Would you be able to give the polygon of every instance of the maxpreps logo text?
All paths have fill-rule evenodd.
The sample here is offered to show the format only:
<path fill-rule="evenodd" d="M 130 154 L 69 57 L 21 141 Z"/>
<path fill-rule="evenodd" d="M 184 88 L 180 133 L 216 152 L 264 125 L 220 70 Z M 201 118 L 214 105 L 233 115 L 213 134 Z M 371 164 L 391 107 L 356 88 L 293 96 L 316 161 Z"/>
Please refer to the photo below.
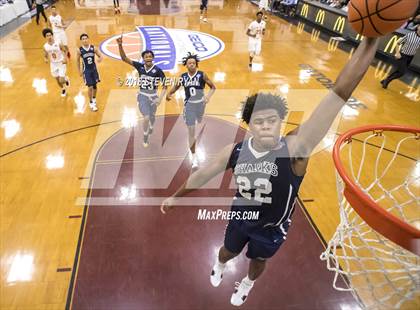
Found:
<path fill-rule="evenodd" d="M 180 29 L 169 29 L 159 26 L 142 26 L 136 27 L 137 31 L 123 34 L 123 46 L 127 56 L 131 59 L 138 61 L 141 57 L 142 50 L 152 50 L 155 55 L 154 63 L 159 66 L 162 70 L 167 71 L 174 69 L 177 64 L 181 62 L 188 52 L 191 52 L 198 55 L 201 60 L 216 56 L 224 50 L 224 43 L 219 39 L 211 35 L 205 33 Z M 102 42 L 100 46 L 101 51 L 106 55 L 113 58 L 120 59 L 118 48 L 116 40 L 120 35 L 116 35 Z"/>

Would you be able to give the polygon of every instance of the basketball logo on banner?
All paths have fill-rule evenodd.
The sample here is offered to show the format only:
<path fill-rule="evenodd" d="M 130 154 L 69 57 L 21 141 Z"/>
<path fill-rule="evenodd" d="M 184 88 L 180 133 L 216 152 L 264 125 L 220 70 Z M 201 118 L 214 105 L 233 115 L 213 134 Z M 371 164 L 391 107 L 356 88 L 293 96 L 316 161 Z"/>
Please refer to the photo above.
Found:
<path fill-rule="evenodd" d="M 131 59 L 137 61 L 141 60 L 141 52 L 145 50 L 152 50 L 155 55 L 154 63 L 165 71 L 173 70 L 177 64 L 182 62 L 182 58 L 189 52 L 197 54 L 200 60 L 204 60 L 215 56 L 221 53 L 224 49 L 224 45 L 223 41 L 216 37 L 202 32 L 179 29 L 170 29 L 160 26 L 138 26 L 135 31 L 123 34 L 123 46 L 127 56 Z M 108 39 L 101 43 L 100 48 L 103 53 L 108 56 L 116 59 L 120 59 L 118 48 L 116 40 L 120 35 L 116 35 Z"/>

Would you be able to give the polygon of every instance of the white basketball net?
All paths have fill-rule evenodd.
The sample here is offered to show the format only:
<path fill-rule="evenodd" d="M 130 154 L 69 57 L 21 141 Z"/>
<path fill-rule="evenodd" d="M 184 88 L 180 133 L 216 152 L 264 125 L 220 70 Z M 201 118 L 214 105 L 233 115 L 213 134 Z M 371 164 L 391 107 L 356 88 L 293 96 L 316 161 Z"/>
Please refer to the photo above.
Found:
<path fill-rule="evenodd" d="M 333 284 L 334 288 L 341 291 L 351 291 L 363 308 L 372 309 L 387 309 L 391 308 L 420 309 L 420 257 L 392 242 L 371 228 L 356 212 L 346 200 L 343 194 L 344 183 L 337 172 L 337 182 L 339 201 L 340 222 L 335 233 L 329 242 L 326 251 L 321 254 L 321 259 L 326 261 L 328 270 L 335 272 Z M 419 229 L 420 217 L 419 196 L 420 184 L 419 139 L 412 133 L 394 133 L 386 132 L 386 134 L 370 133 L 363 134 L 362 140 L 354 141 L 341 145 L 341 156 L 344 164 L 346 148 L 349 156 L 345 166 L 347 172 L 353 179 L 355 183 L 363 189 L 365 193 L 383 208 Z M 350 286 L 343 287 L 338 280 L 340 275 L 348 279 Z M 393 145 L 392 152 L 385 145 L 392 140 Z M 416 160 L 403 155 L 407 150 Z M 398 137 L 387 138 L 393 135 Z"/>

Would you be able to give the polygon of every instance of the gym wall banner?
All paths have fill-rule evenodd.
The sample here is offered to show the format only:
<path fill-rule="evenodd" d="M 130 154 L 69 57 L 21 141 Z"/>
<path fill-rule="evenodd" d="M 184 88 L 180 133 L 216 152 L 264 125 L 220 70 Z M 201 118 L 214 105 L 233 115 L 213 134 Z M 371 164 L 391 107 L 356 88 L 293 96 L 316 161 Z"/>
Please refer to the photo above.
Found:
<path fill-rule="evenodd" d="M 345 11 L 341 11 L 337 9 L 330 8 L 326 5 L 303 1 L 299 1 L 297 9 L 297 15 L 304 19 L 305 19 L 316 25 L 336 34 L 337 36 L 341 36 L 354 42 L 361 42 L 362 36 L 355 32 L 350 26 L 347 21 L 347 14 Z M 390 58 L 394 59 L 395 52 L 398 39 L 402 37 L 405 34 L 398 32 L 394 32 L 383 37 L 380 41 L 378 51 Z M 420 72 L 420 53 L 418 50 L 410 66 L 410 69 Z"/>

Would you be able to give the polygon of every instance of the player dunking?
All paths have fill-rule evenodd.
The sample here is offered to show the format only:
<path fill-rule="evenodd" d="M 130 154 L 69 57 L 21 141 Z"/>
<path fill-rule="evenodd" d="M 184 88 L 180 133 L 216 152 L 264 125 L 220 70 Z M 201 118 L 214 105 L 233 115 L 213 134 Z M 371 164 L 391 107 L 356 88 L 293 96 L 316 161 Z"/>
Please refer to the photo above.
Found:
<path fill-rule="evenodd" d="M 143 138 L 143 143 L 144 147 L 147 147 L 149 143 L 149 136 L 152 134 L 156 111 L 166 93 L 167 86 L 165 84 L 165 74 L 160 68 L 153 63 L 154 57 L 153 51 L 148 50 L 142 51 L 142 58 L 145 64 L 135 61 L 133 61 L 127 57 L 122 45 L 123 38 L 122 34 L 117 40 L 120 55 L 122 60 L 136 68 L 138 72 L 140 81 L 140 90 L 137 98 L 140 111 L 144 117 L 143 126 L 144 135 Z M 162 86 L 162 90 L 159 97 L 158 92 L 158 87 L 160 83 Z"/>
<path fill-rule="evenodd" d="M 249 41 L 248 48 L 250 54 L 249 59 L 249 68 L 252 68 L 252 64 L 253 58 L 261 53 L 262 38 L 265 33 L 265 29 L 266 25 L 265 21 L 262 21 L 263 13 L 259 11 L 256 15 L 257 19 L 250 24 L 248 28 L 246 33 L 249 37 Z"/>
<path fill-rule="evenodd" d="M 198 64 L 199 60 L 197 56 L 189 53 L 183 60 L 183 64 L 187 67 L 188 71 L 184 73 L 178 78 L 176 83 L 167 95 L 167 100 L 170 100 L 172 95 L 183 85 L 185 92 L 184 110 L 183 111 L 184 120 L 188 128 L 188 136 L 189 146 L 192 157 L 192 167 L 195 168 L 198 166 L 198 159 L 196 155 L 195 127 L 196 123 L 200 123 L 204 114 L 206 104 L 207 104 L 217 88 L 204 72 L 198 70 Z M 206 84 L 211 88 L 207 96 L 204 93 L 204 89 Z"/>
<path fill-rule="evenodd" d="M 180 197 L 202 186 L 225 169 L 232 169 L 238 189 L 232 202 L 232 210 L 241 214 L 245 211 L 258 211 L 260 217 L 256 220 L 246 220 L 239 217 L 229 221 L 225 234 L 224 245 L 220 248 L 216 262 L 212 269 L 210 277 L 211 284 L 216 287 L 220 285 L 226 262 L 240 254 L 247 243 L 248 245 L 247 256 L 250 260 L 248 274 L 236 287 L 231 297 L 231 303 L 236 306 L 243 305 L 256 280 L 264 271 L 267 260 L 275 254 L 286 238 L 300 185 L 304 177 L 310 154 L 327 133 L 334 120 L 364 76 L 375 54 L 379 40 L 368 38 L 363 40 L 351 59 L 340 73 L 333 88 L 321 101 L 308 120 L 284 137 L 279 135 L 281 124 L 287 113 L 286 101 L 282 98 L 271 94 L 257 94 L 248 98 L 245 103 L 242 114 L 243 121 L 248 124 L 252 137 L 235 145 L 228 145 L 205 167 L 193 173 L 172 197 L 168 198 L 162 203 L 161 210 L 164 214 L 176 204 L 176 197 Z"/>
<path fill-rule="evenodd" d="M 51 74 L 56 80 L 61 89 L 61 96 L 65 97 L 67 93 L 66 86 L 69 86 L 69 80 L 66 76 L 66 65 L 67 61 L 64 55 L 66 51 L 63 45 L 58 42 L 54 41 L 53 33 L 51 29 L 46 28 L 42 32 L 45 39 L 46 37 L 46 42 L 43 47 L 44 53 L 44 59 L 46 63 L 50 62 L 50 66 Z"/>
<path fill-rule="evenodd" d="M 58 14 L 56 7 L 53 4 L 51 7 L 51 14 L 48 21 L 50 27 L 52 27 L 54 38 L 54 40 L 62 44 L 66 50 L 67 57 L 71 58 L 70 57 L 70 53 L 68 47 L 68 42 L 67 37 L 65 31 L 65 27 L 63 23 L 62 17 Z"/>
<path fill-rule="evenodd" d="M 95 53 L 98 58 L 98 62 L 102 62 L 102 56 L 98 49 L 95 49 L 95 47 L 89 43 L 89 36 L 85 33 L 80 35 L 80 40 L 82 44 L 77 51 L 77 62 L 79 73 L 79 75 L 84 77 L 85 84 L 88 86 L 88 92 L 90 101 L 89 105 L 92 111 L 96 112 L 98 110 L 96 100 L 97 87 L 97 83 L 100 82 L 99 76 L 96 65 L 95 58 Z M 80 59 L 84 60 L 81 67 Z"/>
<path fill-rule="evenodd" d="M 204 20 L 202 21 L 207 22 L 207 12 L 208 0 L 201 0 L 200 9 L 200 20 Z"/>

